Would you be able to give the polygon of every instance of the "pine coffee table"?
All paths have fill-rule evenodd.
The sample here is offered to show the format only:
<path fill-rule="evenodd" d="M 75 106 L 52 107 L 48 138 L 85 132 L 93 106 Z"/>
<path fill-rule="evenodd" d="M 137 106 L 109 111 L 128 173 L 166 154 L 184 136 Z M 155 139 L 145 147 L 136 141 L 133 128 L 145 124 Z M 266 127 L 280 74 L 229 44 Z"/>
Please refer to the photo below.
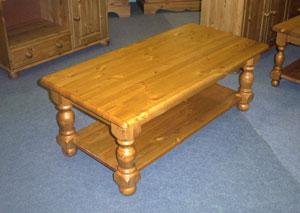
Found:
<path fill-rule="evenodd" d="M 40 84 L 50 91 L 50 96 L 58 111 L 57 118 L 59 129 L 57 141 L 65 155 L 74 156 L 78 148 L 114 171 L 114 180 L 118 184 L 120 192 L 127 196 L 134 193 L 140 177 L 140 171 L 156 159 L 163 155 L 196 131 L 235 105 L 242 111 L 248 110 L 249 104 L 253 97 L 252 87 L 254 66 L 262 52 L 268 49 L 267 45 L 219 31 L 203 26 L 195 24 L 188 24 L 181 27 L 165 32 L 129 46 L 116 50 L 80 64 L 52 74 L 42 78 Z M 74 127 L 74 117 L 73 106 L 94 117 L 96 122 L 78 131 Z M 240 86 L 238 92 L 220 85 L 217 81 L 240 68 L 243 70 L 239 78 Z"/>

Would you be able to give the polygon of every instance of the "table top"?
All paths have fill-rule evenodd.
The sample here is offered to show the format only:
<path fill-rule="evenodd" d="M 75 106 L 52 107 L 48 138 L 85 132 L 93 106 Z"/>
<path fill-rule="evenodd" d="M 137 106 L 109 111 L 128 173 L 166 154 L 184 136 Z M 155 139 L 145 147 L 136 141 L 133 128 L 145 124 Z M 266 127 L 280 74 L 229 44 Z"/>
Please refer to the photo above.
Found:
<path fill-rule="evenodd" d="M 229 33 L 219 31 L 198 24 L 188 24 L 181 27 L 156 35 L 145 40 L 111 52 L 61 71 L 49 75 L 41 79 L 41 84 L 47 88 L 58 93 L 71 101 L 75 104 L 108 121 L 125 128 L 131 125 L 140 125 L 167 111 L 167 110 L 213 84 L 244 64 L 249 59 L 268 49 L 268 45 L 233 35 Z"/>
<path fill-rule="evenodd" d="M 274 26 L 273 25 L 273 30 L 277 32 L 281 32 L 292 36 L 299 37 L 300 37 L 300 16 L 297 16 L 293 18 L 281 23 Z"/>

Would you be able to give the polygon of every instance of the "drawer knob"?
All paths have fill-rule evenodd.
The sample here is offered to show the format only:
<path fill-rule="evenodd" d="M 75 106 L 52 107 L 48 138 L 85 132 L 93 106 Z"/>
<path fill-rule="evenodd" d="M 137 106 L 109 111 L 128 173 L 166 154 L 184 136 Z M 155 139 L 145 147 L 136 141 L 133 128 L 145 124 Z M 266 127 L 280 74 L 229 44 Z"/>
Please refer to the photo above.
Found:
<path fill-rule="evenodd" d="M 25 54 L 26 58 L 30 59 L 34 57 L 33 56 L 32 50 L 29 50 L 29 48 Z"/>
<path fill-rule="evenodd" d="M 73 19 L 73 20 L 78 22 L 79 21 L 81 20 L 80 16 L 75 16 Z"/>
<path fill-rule="evenodd" d="M 300 8 L 298 8 L 297 11 L 300 12 Z"/>
<path fill-rule="evenodd" d="M 63 48 L 63 44 L 61 42 L 57 42 L 56 45 L 56 47 L 60 49 Z"/>

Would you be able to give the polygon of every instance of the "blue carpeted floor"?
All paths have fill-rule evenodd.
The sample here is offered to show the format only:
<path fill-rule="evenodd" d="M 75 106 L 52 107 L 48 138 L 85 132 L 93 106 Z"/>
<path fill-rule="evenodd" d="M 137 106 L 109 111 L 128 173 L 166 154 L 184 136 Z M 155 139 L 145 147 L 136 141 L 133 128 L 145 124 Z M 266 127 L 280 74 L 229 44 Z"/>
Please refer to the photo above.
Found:
<path fill-rule="evenodd" d="M 4 72 L 0 72 L 0 213 L 20 213 L 109 212 L 249 212 L 284 212 L 296 213 L 300 211 L 300 86 L 283 80 L 279 88 L 271 88 L 269 74 L 272 67 L 275 50 L 273 49 L 263 55 L 256 69 L 256 78 L 254 89 L 256 95 L 249 112 L 245 113 L 232 109 L 200 131 L 196 133 L 172 151 L 142 171 L 142 179 L 134 196 L 126 197 L 121 195 L 112 179 L 112 172 L 80 151 L 73 159 L 64 157 L 55 141 L 57 130 L 54 107 L 50 102 L 46 91 L 37 85 L 37 81 L 43 76 L 117 48 L 188 22 L 198 22 L 199 18 L 197 13 L 159 13 L 154 16 L 144 16 L 134 8 L 135 14 L 130 18 L 110 18 L 111 45 L 107 47 L 98 46 L 40 65 L 22 73 L 19 80 L 9 80 Z M 300 57 L 300 48 L 289 46 L 286 51 L 287 55 L 286 64 Z M 77 128 L 84 126 L 93 120 L 76 110 Z M 237 88 L 237 73 L 221 81 L 224 85 Z"/>

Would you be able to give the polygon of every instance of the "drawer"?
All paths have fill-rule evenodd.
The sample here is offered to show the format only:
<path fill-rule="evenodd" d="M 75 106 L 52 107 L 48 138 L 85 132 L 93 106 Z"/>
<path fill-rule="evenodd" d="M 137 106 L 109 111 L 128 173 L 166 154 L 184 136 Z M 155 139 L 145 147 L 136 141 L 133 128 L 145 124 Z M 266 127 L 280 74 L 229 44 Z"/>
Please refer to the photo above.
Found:
<path fill-rule="evenodd" d="M 12 55 L 11 60 L 13 69 L 17 69 L 25 66 L 45 60 L 48 58 L 60 55 L 71 50 L 71 39 L 70 35 L 64 35 L 62 36 L 57 36 L 54 38 L 47 39 L 43 41 L 39 41 L 38 43 L 34 43 L 25 47 L 20 48 L 16 49 L 12 49 Z"/>

